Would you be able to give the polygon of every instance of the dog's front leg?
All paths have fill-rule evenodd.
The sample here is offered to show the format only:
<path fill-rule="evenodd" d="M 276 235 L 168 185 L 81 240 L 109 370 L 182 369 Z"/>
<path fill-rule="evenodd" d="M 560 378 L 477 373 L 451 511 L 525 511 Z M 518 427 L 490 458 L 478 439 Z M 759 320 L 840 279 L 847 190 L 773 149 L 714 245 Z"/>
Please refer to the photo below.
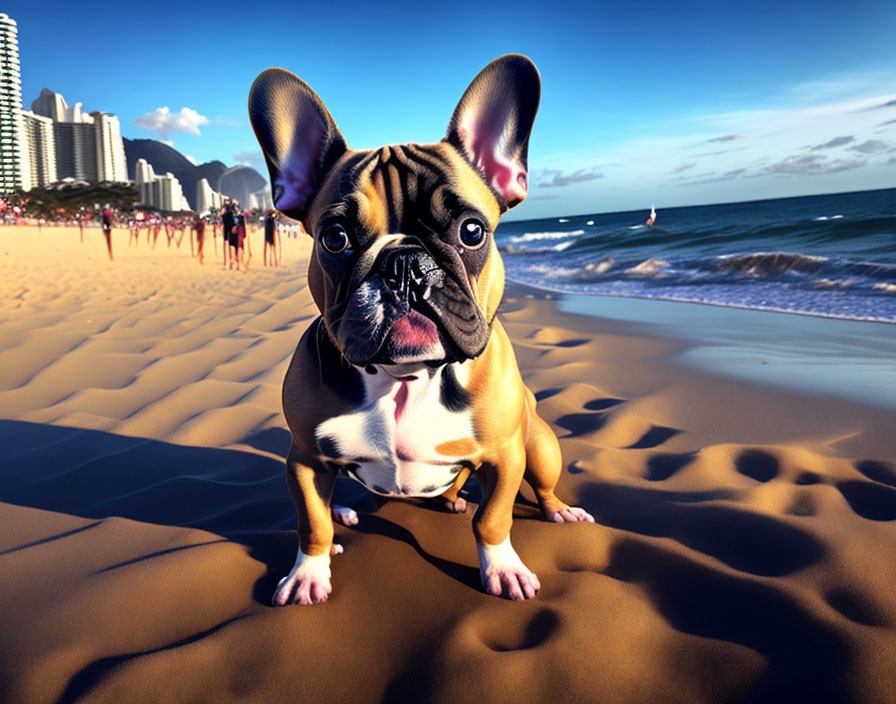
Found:
<path fill-rule="evenodd" d="M 514 447 L 512 451 L 500 454 L 501 464 L 484 463 L 476 473 L 482 488 L 482 501 L 473 519 L 473 527 L 478 549 L 482 584 L 488 593 L 497 596 L 504 595 L 514 600 L 533 599 L 540 588 L 538 577 L 528 569 L 519 557 L 509 541 L 514 501 L 521 484 L 525 468 L 525 453 L 520 442 L 518 448 Z"/>
<path fill-rule="evenodd" d="M 307 459 L 293 443 L 287 457 L 287 483 L 297 510 L 299 546 L 295 563 L 289 574 L 280 581 L 272 599 L 274 605 L 281 606 L 293 603 L 307 605 L 326 601 L 332 590 L 331 582 L 330 557 L 334 534 L 334 529 L 329 507 L 337 472 L 312 459 Z"/>

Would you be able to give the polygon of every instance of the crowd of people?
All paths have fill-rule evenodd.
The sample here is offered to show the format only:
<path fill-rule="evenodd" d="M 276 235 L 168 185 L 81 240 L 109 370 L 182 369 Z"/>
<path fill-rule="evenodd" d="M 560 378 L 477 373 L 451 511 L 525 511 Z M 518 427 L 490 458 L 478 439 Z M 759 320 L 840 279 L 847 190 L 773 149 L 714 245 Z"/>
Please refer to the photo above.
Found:
<path fill-rule="evenodd" d="M 185 238 L 189 239 L 191 255 L 204 264 L 207 254 L 207 239 L 211 237 L 215 260 L 218 256 L 218 241 L 220 237 L 222 264 L 226 270 L 247 270 L 253 257 L 251 234 L 260 229 L 264 232 L 262 259 L 264 267 L 276 267 L 282 264 L 282 238 L 298 236 L 304 232 L 301 224 L 282 217 L 278 211 L 272 211 L 260 217 L 242 209 L 236 199 L 226 198 L 222 208 L 203 214 L 164 215 L 157 212 L 136 210 L 119 212 L 108 203 L 96 211 L 83 208 L 67 216 L 47 222 L 42 218 L 28 217 L 22 207 L 10 205 L 0 198 L 0 224 L 35 224 L 40 230 L 46 225 L 77 226 L 83 244 L 85 227 L 100 225 L 105 239 L 109 259 L 113 259 L 112 231 L 116 228 L 128 228 L 128 247 L 140 247 L 141 234 L 145 232 L 146 246 L 153 250 L 157 247 L 160 233 L 164 232 L 166 246 L 180 248 Z"/>
<path fill-rule="evenodd" d="M 164 230 L 168 247 L 174 245 L 179 249 L 186 234 L 190 233 L 191 256 L 197 257 L 200 263 L 204 263 L 207 236 L 211 236 L 215 258 L 218 254 L 218 238 L 221 238 L 221 253 L 224 268 L 232 270 L 247 270 L 253 257 L 250 234 L 261 224 L 264 229 L 263 266 L 279 266 L 282 259 L 282 250 L 280 214 L 275 211 L 268 213 L 261 222 L 254 221 L 251 212 L 241 209 L 237 199 L 226 199 L 222 208 L 205 215 L 181 216 L 163 216 L 157 213 L 149 214 L 138 212 L 131 214 L 126 221 L 129 231 L 129 246 L 139 247 L 140 232 L 145 229 L 147 246 L 155 249 L 160 233 Z"/>
<path fill-rule="evenodd" d="M 252 215 L 249 211 L 241 209 L 237 199 L 227 199 L 221 209 L 204 215 L 180 216 L 166 216 L 156 213 L 135 212 L 128 215 L 129 246 L 139 247 L 141 229 L 146 231 L 146 244 L 153 249 L 157 246 L 160 233 L 164 230 L 167 247 L 174 245 L 179 248 L 188 232 L 191 256 L 197 257 L 200 263 L 204 263 L 206 240 L 210 235 L 216 258 L 218 254 L 218 239 L 220 235 L 223 264 L 225 268 L 233 270 L 247 269 L 253 256 L 249 234 L 256 228 L 257 222 L 253 222 Z M 279 266 L 281 259 L 281 243 L 277 225 L 280 214 L 273 212 L 264 217 L 265 237 L 263 255 L 264 266 Z"/>

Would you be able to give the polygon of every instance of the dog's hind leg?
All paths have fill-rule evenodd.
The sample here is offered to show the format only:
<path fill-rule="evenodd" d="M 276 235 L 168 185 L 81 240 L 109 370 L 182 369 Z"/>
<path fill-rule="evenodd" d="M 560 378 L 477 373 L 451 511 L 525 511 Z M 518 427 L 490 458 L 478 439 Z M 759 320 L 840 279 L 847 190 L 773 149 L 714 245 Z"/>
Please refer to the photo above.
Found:
<path fill-rule="evenodd" d="M 545 520 L 558 523 L 569 522 L 594 522 L 593 517 L 582 508 L 571 507 L 557 498 L 554 492 L 560 477 L 563 464 L 559 444 L 555 434 L 548 424 L 537 415 L 535 408 L 535 397 L 527 387 L 526 392 L 526 401 L 529 414 L 529 424 L 526 445 L 526 468 L 524 477 L 534 490 Z"/>

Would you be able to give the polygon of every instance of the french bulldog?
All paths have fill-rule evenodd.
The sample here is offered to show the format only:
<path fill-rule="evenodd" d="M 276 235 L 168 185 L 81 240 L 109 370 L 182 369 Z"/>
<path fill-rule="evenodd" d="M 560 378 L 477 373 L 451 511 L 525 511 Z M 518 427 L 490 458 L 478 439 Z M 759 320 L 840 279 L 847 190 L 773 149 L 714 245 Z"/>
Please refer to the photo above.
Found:
<path fill-rule="evenodd" d="M 299 549 L 293 569 L 278 583 L 273 604 L 311 604 L 326 601 L 331 592 L 330 554 L 335 552 L 333 519 L 351 526 L 359 521 L 355 510 L 330 504 L 337 475 L 348 475 L 379 495 L 395 497 L 439 497 L 450 510 L 463 513 L 467 506 L 459 492 L 471 472 L 481 485 L 482 499 L 473 519 L 482 583 L 487 593 L 516 600 L 534 598 L 541 585 L 510 544 L 513 503 L 524 478 L 533 488 L 545 520 L 555 522 L 594 522 L 585 510 L 564 504 L 553 493 L 563 468 L 559 444 L 549 425 L 537 415 L 535 396 L 523 383 L 510 341 L 496 314 L 504 289 L 504 267 L 493 237 L 501 215 L 526 198 L 528 141 L 540 99 L 540 77 L 533 63 L 522 55 L 506 55 L 485 67 L 464 93 L 451 118 L 445 138 L 436 144 L 405 144 L 360 151 L 350 150 L 322 100 L 303 80 L 282 69 L 267 69 L 254 81 L 249 98 L 249 115 L 270 172 L 275 208 L 302 223 L 314 240 L 308 273 L 309 289 L 321 313 L 300 339 L 284 380 L 282 402 L 292 440 L 287 459 L 287 483 L 298 514 Z"/>

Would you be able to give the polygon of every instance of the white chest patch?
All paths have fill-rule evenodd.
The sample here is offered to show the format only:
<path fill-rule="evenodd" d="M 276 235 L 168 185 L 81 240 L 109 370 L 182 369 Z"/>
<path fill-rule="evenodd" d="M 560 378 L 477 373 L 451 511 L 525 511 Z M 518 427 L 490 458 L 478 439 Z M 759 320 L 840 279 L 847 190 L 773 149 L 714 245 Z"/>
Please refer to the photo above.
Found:
<path fill-rule="evenodd" d="M 418 365 L 412 369 L 390 367 L 388 372 L 379 366 L 376 374 L 361 373 L 365 386 L 365 403 L 349 413 L 328 419 L 319 424 L 315 432 L 321 460 L 337 464 L 350 476 L 378 494 L 396 496 L 438 496 L 450 487 L 463 467 L 477 452 L 470 409 L 445 387 L 458 384 L 454 369 L 446 372 L 447 366 L 434 370 Z"/>

